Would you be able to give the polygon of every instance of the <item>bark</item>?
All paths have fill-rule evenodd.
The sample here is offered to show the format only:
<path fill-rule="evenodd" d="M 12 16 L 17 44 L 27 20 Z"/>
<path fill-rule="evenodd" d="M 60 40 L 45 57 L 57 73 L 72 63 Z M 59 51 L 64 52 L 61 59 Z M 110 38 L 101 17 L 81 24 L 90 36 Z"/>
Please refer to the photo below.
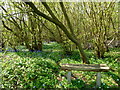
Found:
<path fill-rule="evenodd" d="M 5 43 L 3 41 L 1 45 L 2 51 L 6 50 L 5 49 Z"/>
<path fill-rule="evenodd" d="M 42 29 L 40 28 L 40 24 L 38 24 L 38 30 L 39 28 L 38 35 L 38 39 L 39 37 L 37 45 L 38 46 L 38 50 L 42 51 Z M 43 26 L 42 25 L 42 27 L 43 27 Z"/>
<path fill-rule="evenodd" d="M 66 10 L 64 6 L 63 2 L 60 2 L 60 5 L 64 15 L 67 22 L 69 28 L 72 34 L 75 36 L 73 31 L 74 31 L 69 18 L 66 12 Z"/>
<path fill-rule="evenodd" d="M 76 45 L 78 48 L 82 58 L 83 62 L 83 63 L 90 64 L 90 63 L 84 51 L 83 50 L 83 49 L 80 43 L 76 44 Z"/>

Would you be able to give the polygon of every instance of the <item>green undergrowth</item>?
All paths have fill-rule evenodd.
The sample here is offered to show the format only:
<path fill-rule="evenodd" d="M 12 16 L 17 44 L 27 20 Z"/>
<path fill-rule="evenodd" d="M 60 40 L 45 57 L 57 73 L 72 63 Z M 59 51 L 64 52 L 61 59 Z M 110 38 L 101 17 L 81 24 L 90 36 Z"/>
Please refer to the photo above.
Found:
<path fill-rule="evenodd" d="M 73 52 L 72 51 L 72 55 L 64 55 L 64 51 L 63 53 L 62 48 L 59 44 L 52 42 L 54 43 L 45 44 L 43 47 L 43 51 L 41 52 L 26 52 L 28 51 L 22 52 L 24 51 L 18 52 L 12 52 L 0 53 L 0 64 L 2 68 L 2 73 L 0 74 L 2 77 L 0 84 L 2 88 L 95 88 L 96 81 L 96 73 L 94 72 L 72 71 L 72 73 L 73 75 L 71 83 L 68 83 L 68 82 L 65 75 L 66 75 L 67 72 L 63 71 L 60 70 L 59 64 L 67 63 L 82 64 L 82 61 L 77 50 Z M 101 83 L 102 82 L 101 87 L 99 87 L 99 89 L 104 88 L 116 88 L 120 87 L 120 80 L 119 71 L 120 67 L 118 62 L 117 61 L 117 60 L 119 57 L 120 52 L 118 51 L 119 47 L 118 49 L 111 49 L 110 52 L 105 53 L 105 58 L 103 59 L 97 59 L 94 54 L 94 51 L 89 50 L 85 50 L 86 53 L 89 58 L 90 63 L 93 64 L 106 64 L 115 71 L 103 72 L 101 73 L 102 75 Z"/>

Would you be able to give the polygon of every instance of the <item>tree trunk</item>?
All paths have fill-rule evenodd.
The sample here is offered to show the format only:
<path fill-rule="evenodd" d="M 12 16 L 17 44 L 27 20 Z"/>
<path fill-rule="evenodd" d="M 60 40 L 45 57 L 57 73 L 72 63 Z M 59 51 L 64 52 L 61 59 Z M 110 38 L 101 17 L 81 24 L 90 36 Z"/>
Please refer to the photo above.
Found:
<path fill-rule="evenodd" d="M 98 49 L 97 51 L 96 49 L 96 54 L 98 58 L 104 58 L 104 55 L 105 51 L 100 49 Z"/>
<path fill-rule="evenodd" d="M 38 43 L 38 50 L 42 51 L 42 40 L 39 40 Z"/>
<path fill-rule="evenodd" d="M 1 47 L 2 47 L 2 51 L 6 50 L 5 49 L 5 44 L 6 43 L 2 42 Z"/>
<path fill-rule="evenodd" d="M 78 49 L 83 61 L 83 63 L 90 64 L 90 63 L 84 51 L 83 50 L 83 49 L 80 43 L 78 44 L 76 44 L 78 48 Z"/>

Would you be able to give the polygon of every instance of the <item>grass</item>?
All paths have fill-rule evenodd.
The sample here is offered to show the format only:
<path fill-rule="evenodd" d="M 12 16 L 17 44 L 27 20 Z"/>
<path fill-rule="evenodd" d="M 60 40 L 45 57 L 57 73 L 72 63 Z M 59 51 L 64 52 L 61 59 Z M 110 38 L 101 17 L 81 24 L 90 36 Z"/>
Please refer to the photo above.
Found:
<path fill-rule="evenodd" d="M 22 52 L 24 51 L 16 52 L 7 52 L 3 54 L 4 53 L 0 52 L 0 60 L 2 60 L 2 62 L 0 62 L 0 66 L 5 63 L 3 62 L 9 61 L 13 61 L 17 59 L 22 60 L 27 59 L 25 60 L 34 59 L 38 59 L 43 58 L 44 60 L 48 59 L 52 61 L 52 62 L 67 63 L 77 63 L 82 64 L 82 61 L 77 50 L 73 52 L 71 56 L 65 55 L 64 54 L 62 50 L 62 47 L 58 44 L 54 42 L 51 43 L 43 45 L 43 51 L 41 52 L 27 52 L 29 51 Z M 106 64 L 111 68 L 115 70 L 114 72 L 112 71 L 106 72 L 102 72 L 102 80 L 101 78 L 102 83 L 101 87 L 98 88 L 116 88 L 120 87 L 120 78 L 118 70 L 120 69 L 120 68 L 119 64 L 116 61 L 117 58 L 119 58 L 120 52 L 119 53 L 120 48 L 114 49 L 110 49 L 110 52 L 106 52 L 105 54 L 105 58 L 103 59 L 97 59 L 94 54 L 93 51 L 85 50 L 86 53 L 89 58 L 90 63 L 93 64 Z M 95 85 L 96 73 L 94 72 L 72 71 L 74 77 L 72 77 L 72 82 L 70 83 L 68 83 L 66 78 L 65 77 L 66 72 L 64 71 L 59 71 L 58 74 L 57 78 L 58 82 L 56 85 L 57 88 L 89 88 L 93 88 Z"/>

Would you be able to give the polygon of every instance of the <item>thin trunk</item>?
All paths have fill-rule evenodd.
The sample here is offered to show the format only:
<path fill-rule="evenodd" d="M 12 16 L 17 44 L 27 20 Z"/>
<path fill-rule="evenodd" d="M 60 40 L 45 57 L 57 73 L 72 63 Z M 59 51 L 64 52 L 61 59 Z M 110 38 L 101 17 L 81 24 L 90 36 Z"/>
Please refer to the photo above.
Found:
<path fill-rule="evenodd" d="M 83 61 L 83 63 L 90 64 L 90 63 L 84 51 L 83 50 L 83 49 L 80 43 L 78 44 L 76 44 L 78 48 L 78 49 Z"/>
<path fill-rule="evenodd" d="M 43 23 L 41 22 L 42 23 L 42 27 L 40 27 L 40 23 L 38 23 L 38 38 L 39 36 L 38 41 L 38 50 L 42 51 L 42 33 Z"/>
<path fill-rule="evenodd" d="M 42 51 L 42 40 L 39 40 L 38 43 L 38 50 Z"/>
<path fill-rule="evenodd" d="M 6 50 L 5 49 L 5 44 L 6 43 L 2 42 L 1 47 L 2 47 L 2 51 Z"/>

